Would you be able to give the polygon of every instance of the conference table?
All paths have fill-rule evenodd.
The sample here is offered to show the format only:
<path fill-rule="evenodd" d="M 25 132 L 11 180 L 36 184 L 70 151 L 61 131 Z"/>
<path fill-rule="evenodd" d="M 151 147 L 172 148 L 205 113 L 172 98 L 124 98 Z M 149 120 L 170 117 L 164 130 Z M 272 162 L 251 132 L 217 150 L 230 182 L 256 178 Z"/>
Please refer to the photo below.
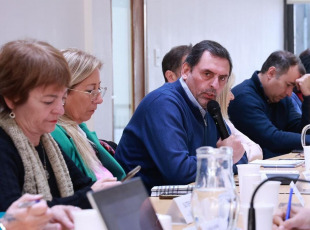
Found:
<path fill-rule="evenodd" d="M 157 197 L 150 197 L 150 199 L 153 205 L 156 212 L 160 214 L 166 214 L 169 208 L 172 203 L 172 199 L 160 199 Z M 278 199 L 279 207 L 284 206 L 288 201 L 290 189 L 290 185 L 281 185 L 279 190 L 279 194 Z M 286 159 L 299 159 L 304 157 L 299 154 L 300 153 L 291 153 L 283 155 L 274 158 L 270 158 L 273 160 Z M 293 168 L 277 168 L 276 170 L 281 170 L 290 171 L 288 170 L 298 171 L 302 176 L 302 172 L 306 170 L 305 169 L 304 165 L 303 165 Z M 191 226 L 194 226 L 194 223 L 186 225 L 187 224 L 181 225 L 173 225 L 173 230 L 182 230 L 188 228 L 190 229 Z M 305 206 L 310 206 L 310 193 L 308 194 L 302 193 L 302 196 L 305 202 Z M 241 229 L 246 229 L 243 226 L 242 215 L 239 214 L 238 222 L 237 227 Z M 295 195 L 293 196 L 292 197 L 292 204 L 297 204 L 299 203 L 298 199 L 296 195 Z M 239 195 L 238 176 L 235 176 L 234 179 L 235 179 L 236 189 Z M 270 170 L 270 168 L 266 169 L 266 168 L 261 167 L 261 172 L 265 170 Z M 304 177 L 300 176 L 300 179 Z"/>

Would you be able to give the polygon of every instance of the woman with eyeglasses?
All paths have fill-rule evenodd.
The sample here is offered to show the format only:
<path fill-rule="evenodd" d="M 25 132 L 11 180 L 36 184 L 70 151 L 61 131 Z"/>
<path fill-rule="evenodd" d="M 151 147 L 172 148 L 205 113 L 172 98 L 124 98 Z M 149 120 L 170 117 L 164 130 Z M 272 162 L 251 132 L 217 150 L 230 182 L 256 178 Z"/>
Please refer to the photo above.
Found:
<path fill-rule="evenodd" d="M 102 179 L 108 183 L 113 184 L 116 180 L 120 180 L 126 175 L 123 169 L 101 144 L 95 132 L 91 132 L 84 122 L 90 119 L 96 110 L 98 105 L 102 103 L 106 88 L 101 88 L 100 71 L 102 64 L 96 57 L 78 49 L 68 49 L 63 51 L 63 54 L 68 63 L 71 74 L 71 79 L 68 90 L 66 102 L 64 106 L 65 112 L 59 120 L 55 130 L 52 135 L 62 149 L 75 163 L 80 170 L 94 181 Z"/>
<path fill-rule="evenodd" d="M 64 105 L 67 95 L 67 89 L 70 84 L 71 78 L 70 70 L 66 60 L 61 52 L 46 42 L 31 40 L 18 40 L 6 43 L 0 49 L 0 160 L 1 164 L 0 171 L 0 212 L 5 212 L 13 202 L 19 199 L 24 193 L 35 194 L 41 194 L 42 199 L 46 200 L 48 206 L 58 214 L 59 205 L 69 205 L 87 208 L 91 207 L 86 195 L 87 192 L 100 190 L 120 183 L 112 179 L 108 181 L 104 178 L 95 182 L 83 174 L 72 160 L 62 151 L 50 134 L 55 128 L 57 121 L 64 113 Z M 97 82 L 86 83 L 93 78 L 89 78 L 84 81 L 70 88 L 77 90 L 88 90 L 89 84 Z M 92 107 L 80 98 L 80 101 L 87 110 L 95 110 L 96 104 Z M 32 210 L 25 206 L 25 215 Z M 68 99 L 72 99 L 71 94 L 79 92 L 70 91 Z M 97 83 L 91 90 L 100 88 Z M 101 100 L 100 94 L 95 100 Z M 90 95 L 85 94 L 88 100 Z"/>

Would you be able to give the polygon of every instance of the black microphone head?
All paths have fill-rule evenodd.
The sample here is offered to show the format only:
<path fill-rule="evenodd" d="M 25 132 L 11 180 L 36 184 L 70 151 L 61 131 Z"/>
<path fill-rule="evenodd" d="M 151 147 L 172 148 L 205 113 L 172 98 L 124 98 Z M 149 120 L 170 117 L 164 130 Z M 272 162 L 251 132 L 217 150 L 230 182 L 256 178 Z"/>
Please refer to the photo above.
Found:
<path fill-rule="evenodd" d="M 219 103 L 217 101 L 213 100 L 212 100 L 208 102 L 207 106 L 207 110 L 211 115 L 212 116 L 216 113 L 221 111 L 220 108 Z"/>

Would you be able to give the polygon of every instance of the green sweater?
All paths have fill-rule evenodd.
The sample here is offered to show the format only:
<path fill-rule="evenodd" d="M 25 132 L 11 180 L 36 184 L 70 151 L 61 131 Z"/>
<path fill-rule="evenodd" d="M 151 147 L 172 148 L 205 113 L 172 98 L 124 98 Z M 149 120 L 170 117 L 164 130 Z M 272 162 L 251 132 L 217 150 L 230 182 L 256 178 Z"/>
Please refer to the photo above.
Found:
<path fill-rule="evenodd" d="M 63 151 L 63 152 L 69 156 L 80 170 L 94 181 L 98 180 L 97 179 L 93 172 L 90 171 L 86 166 L 79 153 L 73 140 L 61 126 L 57 124 L 55 130 L 51 134 Z M 98 157 L 104 167 L 108 169 L 119 181 L 126 175 L 123 169 L 118 163 L 101 145 L 97 136 L 95 132 L 91 132 L 87 127 L 86 123 L 82 123 L 78 126 L 86 133 L 88 139 L 95 144 L 98 151 L 99 152 Z"/>

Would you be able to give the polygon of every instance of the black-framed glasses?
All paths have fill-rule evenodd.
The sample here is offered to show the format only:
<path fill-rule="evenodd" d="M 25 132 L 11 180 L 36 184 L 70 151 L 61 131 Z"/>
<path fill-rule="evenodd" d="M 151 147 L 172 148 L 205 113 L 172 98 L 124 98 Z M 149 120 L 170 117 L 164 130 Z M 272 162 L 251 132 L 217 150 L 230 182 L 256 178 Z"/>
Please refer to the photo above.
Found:
<path fill-rule="evenodd" d="M 89 94 L 89 95 L 91 99 L 91 101 L 93 101 L 97 99 L 99 95 L 103 98 L 107 90 L 107 87 L 103 87 L 105 88 L 101 88 L 89 91 L 84 91 L 68 88 L 68 90 L 84 93 Z"/>

